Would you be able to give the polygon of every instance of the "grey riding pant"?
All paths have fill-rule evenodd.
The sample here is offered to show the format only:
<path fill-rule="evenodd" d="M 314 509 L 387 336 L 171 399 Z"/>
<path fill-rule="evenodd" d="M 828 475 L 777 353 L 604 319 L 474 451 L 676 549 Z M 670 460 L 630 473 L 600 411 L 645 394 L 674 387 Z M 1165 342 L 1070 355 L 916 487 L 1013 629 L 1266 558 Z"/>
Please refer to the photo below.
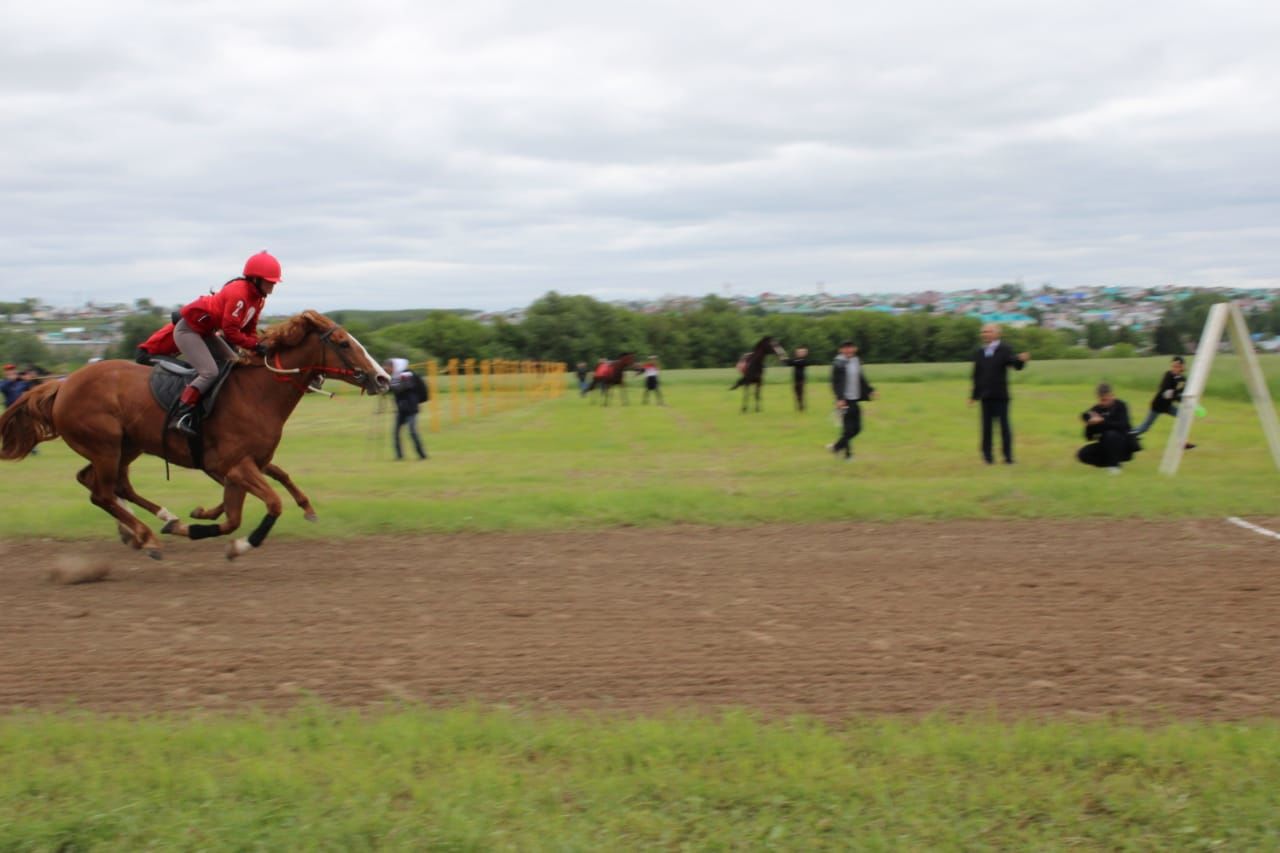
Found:
<path fill-rule="evenodd" d="M 198 376 L 189 384 L 203 394 L 208 391 L 217 378 L 220 362 L 237 359 L 237 353 L 223 338 L 215 334 L 203 336 L 188 325 L 185 320 L 179 320 L 174 329 L 174 339 L 185 360 L 196 369 Z"/>

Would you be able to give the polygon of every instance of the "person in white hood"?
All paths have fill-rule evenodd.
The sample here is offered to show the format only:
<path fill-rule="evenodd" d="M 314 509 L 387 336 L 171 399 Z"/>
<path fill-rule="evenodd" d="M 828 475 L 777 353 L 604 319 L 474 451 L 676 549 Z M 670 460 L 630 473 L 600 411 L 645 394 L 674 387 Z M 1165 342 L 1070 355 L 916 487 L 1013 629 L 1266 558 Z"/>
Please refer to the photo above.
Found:
<path fill-rule="evenodd" d="M 396 403 L 396 420 L 393 436 L 393 443 L 396 460 L 402 460 L 401 430 L 407 426 L 416 451 L 420 460 L 428 459 L 428 455 L 421 439 L 417 426 L 417 418 L 422 404 L 428 401 L 430 393 L 426 383 L 415 373 L 409 369 L 407 358 L 392 358 L 384 365 L 391 377 L 391 387 Z"/>

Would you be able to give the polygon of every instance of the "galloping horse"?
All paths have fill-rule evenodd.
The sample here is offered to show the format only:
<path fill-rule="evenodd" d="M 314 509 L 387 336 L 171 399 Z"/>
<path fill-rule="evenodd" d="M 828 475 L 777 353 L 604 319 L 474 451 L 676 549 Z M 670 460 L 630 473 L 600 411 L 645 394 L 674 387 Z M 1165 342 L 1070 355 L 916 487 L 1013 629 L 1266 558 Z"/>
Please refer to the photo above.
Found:
<path fill-rule="evenodd" d="M 186 436 L 166 429 L 167 413 L 149 392 L 149 368 L 119 359 L 99 362 L 78 369 L 62 382 L 39 385 L 0 415 L 0 459 L 21 460 L 37 443 L 59 437 L 89 462 L 76 477 L 91 492 L 91 502 L 115 518 L 123 541 L 157 559 L 162 555 L 158 538 L 125 504 L 129 500 L 165 521 L 162 532 L 197 539 L 229 534 L 240 527 L 245 496 L 250 493 L 266 503 L 267 515 L 248 538 L 231 540 L 226 551 L 229 560 L 261 545 L 282 510 L 282 500 L 266 481 L 264 474 L 277 478 L 310 515 L 309 503 L 272 459 L 282 435 L 284 423 L 317 377 L 335 377 L 375 395 L 389 389 L 390 378 L 358 341 L 345 330 L 318 312 L 308 310 L 268 329 L 260 338 L 269 347 L 265 357 L 245 357 L 233 368 L 219 394 L 217 406 L 204 423 L 200 457 L 203 471 L 223 487 L 223 503 L 213 510 L 192 513 L 198 517 L 215 518 L 224 508 L 227 516 L 221 524 L 184 524 L 173 514 L 136 493 L 129 480 L 129 465 L 144 452 L 186 467 L 198 467 Z"/>
<path fill-rule="evenodd" d="M 759 341 L 753 350 L 746 358 L 746 362 L 742 369 L 742 375 L 729 390 L 743 388 L 742 406 L 741 411 L 745 414 L 748 410 L 748 400 L 751 385 L 755 385 L 755 412 L 761 411 L 761 391 L 763 383 L 764 365 L 765 360 L 771 350 L 781 360 L 787 360 L 787 354 L 781 347 L 775 338 L 766 336 Z"/>
<path fill-rule="evenodd" d="M 616 386 L 619 390 L 623 406 L 627 405 L 628 401 L 624 381 L 626 372 L 635 361 L 634 353 L 628 352 L 607 363 L 608 371 L 603 377 L 594 377 L 588 392 L 600 388 L 604 405 L 608 407 L 610 390 Z"/>

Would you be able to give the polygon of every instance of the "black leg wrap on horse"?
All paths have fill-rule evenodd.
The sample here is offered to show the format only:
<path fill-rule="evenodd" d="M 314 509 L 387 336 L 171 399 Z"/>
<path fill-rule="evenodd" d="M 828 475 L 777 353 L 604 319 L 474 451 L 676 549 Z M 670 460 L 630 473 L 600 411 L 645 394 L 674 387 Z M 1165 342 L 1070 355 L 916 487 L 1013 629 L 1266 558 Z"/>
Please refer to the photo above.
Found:
<path fill-rule="evenodd" d="M 194 524 L 188 526 L 189 538 L 192 540 L 196 540 L 213 537 L 221 535 L 220 525 L 216 524 Z"/>
<path fill-rule="evenodd" d="M 277 515 L 272 515 L 268 514 L 263 519 L 258 526 L 250 535 L 248 539 L 249 544 L 256 548 L 260 546 L 269 533 L 278 517 Z"/>

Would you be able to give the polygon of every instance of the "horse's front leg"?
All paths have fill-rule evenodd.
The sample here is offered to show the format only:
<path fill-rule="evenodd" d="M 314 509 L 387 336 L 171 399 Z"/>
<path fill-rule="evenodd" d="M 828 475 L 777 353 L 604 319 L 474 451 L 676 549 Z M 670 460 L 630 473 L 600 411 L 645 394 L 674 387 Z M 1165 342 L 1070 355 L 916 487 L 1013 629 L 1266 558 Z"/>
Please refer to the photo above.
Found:
<path fill-rule="evenodd" d="M 268 513 L 248 537 L 229 542 L 226 551 L 227 560 L 234 559 L 262 545 L 283 509 L 281 498 L 268 483 L 263 473 L 251 459 L 244 459 L 227 472 L 227 522 L 231 521 L 234 512 L 235 525 L 224 531 L 228 533 L 239 526 L 245 492 L 251 494 L 263 501 Z M 239 499 L 232 499 L 232 487 L 237 489 Z"/>
<path fill-rule="evenodd" d="M 755 410 L 757 413 L 761 411 L 761 394 L 763 383 L 762 381 L 756 384 L 755 393 Z"/>
<path fill-rule="evenodd" d="M 316 522 L 318 517 L 307 495 L 298 488 L 288 473 L 274 463 L 268 463 L 263 469 L 263 473 L 279 482 L 288 492 L 295 502 L 304 512 L 304 517 L 307 521 Z"/>

